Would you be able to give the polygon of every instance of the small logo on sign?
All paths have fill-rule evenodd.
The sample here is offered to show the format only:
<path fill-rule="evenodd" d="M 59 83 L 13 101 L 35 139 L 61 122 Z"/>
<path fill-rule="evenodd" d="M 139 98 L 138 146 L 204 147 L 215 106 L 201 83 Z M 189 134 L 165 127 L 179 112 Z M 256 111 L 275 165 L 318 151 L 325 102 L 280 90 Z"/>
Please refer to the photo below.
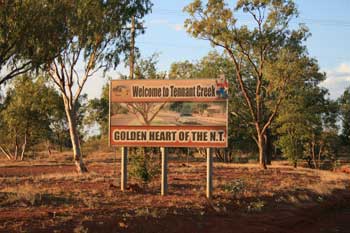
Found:
<path fill-rule="evenodd" d="M 217 81 L 216 79 L 216 93 L 217 97 L 225 99 L 228 98 L 228 83 L 223 74 Z"/>
<path fill-rule="evenodd" d="M 112 91 L 113 91 L 114 95 L 119 97 L 124 96 L 122 97 L 127 96 L 129 95 L 129 91 L 127 87 L 123 85 L 119 85 L 119 86 L 114 87 Z"/>

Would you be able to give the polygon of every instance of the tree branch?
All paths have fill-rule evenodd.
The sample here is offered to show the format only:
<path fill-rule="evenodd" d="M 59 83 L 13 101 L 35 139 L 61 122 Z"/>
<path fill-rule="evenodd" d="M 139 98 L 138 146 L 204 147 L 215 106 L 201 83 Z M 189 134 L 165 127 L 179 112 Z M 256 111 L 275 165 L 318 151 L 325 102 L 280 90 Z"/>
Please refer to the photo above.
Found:
<path fill-rule="evenodd" d="M 27 72 L 32 69 L 31 62 L 28 62 L 23 64 L 19 67 L 17 67 L 9 73 L 0 79 L 0 85 L 2 85 L 2 84 L 16 76 L 23 74 Z M 27 67 L 28 66 L 30 67 Z"/>

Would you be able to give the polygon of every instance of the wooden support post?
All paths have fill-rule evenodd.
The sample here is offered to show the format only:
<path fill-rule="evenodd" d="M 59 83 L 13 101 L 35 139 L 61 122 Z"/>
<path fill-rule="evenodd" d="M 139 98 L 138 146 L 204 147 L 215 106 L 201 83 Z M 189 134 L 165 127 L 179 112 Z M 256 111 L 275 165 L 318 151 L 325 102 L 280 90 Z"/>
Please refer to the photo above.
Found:
<path fill-rule="evenodd" d="M 207 180 L 206 193 L 206 197 L 209 199 L 211 199 L 212 195 L 212 191 L 213 185 L 212 179 L 213 161 L 213 148 L 207 148 Z"/>
<path fill-rule="evenodd" d="M 161 195 L 163 196 L 167 195 L 168 191 L 168 182 L 167 178 L 168 172 L 168 148 L 166 148 L 162 147 L 161 150 L 161 186 Z"/>
<path fill-rule="evenodd" d="M 125 191 L 127 186 L 127 172 L 128 154 L 128 148 L 126 147 L 122 147 L 121 150 L 121 191 Z"/>

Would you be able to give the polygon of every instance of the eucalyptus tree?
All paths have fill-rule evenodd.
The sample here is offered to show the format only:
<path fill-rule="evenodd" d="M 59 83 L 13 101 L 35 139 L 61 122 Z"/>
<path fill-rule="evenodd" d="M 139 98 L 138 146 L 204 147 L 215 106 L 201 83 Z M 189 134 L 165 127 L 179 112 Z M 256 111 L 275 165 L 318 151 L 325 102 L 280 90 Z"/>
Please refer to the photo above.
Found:
<path fill-rule="evenodd" d="M 87 115 L 85 119 L 85 122 L 90 125 L 97 123 L 100 128 L 100 134 L 101 138 L 105 138 L 108 134 L 109 94 L 109 83 L 103 86 L 101 95 L 99 98 L 95 98 L 89 101 L 87 108 Z M 139 55 L 135 61 L 135 65 L 134 74 L 135 79 L 163 79 L 167 76 L 165 72 L 159 72 L 157 68 L 158 60 L 158 54 L 154 54 L 147 58 L 143 58 Z M 157 104 L 150 103 L 152 104 L 132 104 L 125 107 L 130 109 L 136 115 L 140 114 L 144 116 L 146 120 L 141 121 L 150 123 L 149 120 L 155 117 L 154 110 L 161 110 Z M 118 104 L 111 104 L 111 112 L 116 113 L 122 111 L 123 108 Z M 127 79 L 130 77 L 121 75 L 121 79 Z M 124 111 L 126 110 L 124 107 Z"/>
<path fill-rule="evenodd" d="M 109 84 L 105 84 L 102 89 L 102 92 L 100 98 L 96 98 L 89 100 L 87 107 L 87 115 L 85 119 L 84 120 L 87 124 L 91 126 L 95 124 L 96 122 L 100 128 L 100 138 L 104 138 L 108 137 L 109 121 L 108 122 L 109 116 Z"/>
<path fill-rule="evenodd" d="M 216 156 L 223 161 L 228 162 L 232 162 L 234 152 L 252 153 L 256 153 L 254 146 L 255 143 L 252 138 L 252 131 L 250 125 L 247 125 L 243 118 L 244 112 L 247 109 L 242 106 L 240 98 L 237 98 L 237 93 L 239 88 L 236 82 L 235 71 L 229 57 L 224 53 L 220 53 L 217 51 L 212 51 L 198 61 L 194 62 L 185 61 L 173 63 L 170 68 L 169 75 L 169 79 L 185 79 L 208 78 L 217 78 L 221 75 L 224 75 L 229 82 L 229 101 L 228 112 L 229 110 L 228 121 L 230 126 L 228 130 L 228 148 L 224 150 L 216 150 Z M 175 103 L 174 107 L 178 107 L 179 103 Z"/>
<path fill-rule="evenodd" d="M 130 30 L 127 28 L 133 16 L 137 22 L 141 21 L 145 14 L 149 13 L 151 9 L 151 3 L 147 0 L 109 0 L 105 1 L 89 0 L 76 0 L 71 2 L 72 10 L 64 12 L 66 26 L 67 36 L 64 46 L 56 48 L 60 53 L 56 58 L 48 63 L 48 72 L 52 81 L 56 84 L 59 89 L 63 99 L 73 150 L 74 160 L 79 173 L 87 172 L 87 169 L 83 162 L 79 136 L 77 128 L 77 104 L 85 83 L 99 70 L 107 70 L 118 65 L 121 53 L 128 51 L 130 38 Z"/>
<path fill-rule="evenodd" d="M 350 87 L 348 87 L 344 92 L 342 96 L 339 99 L 340 110 L 340 114 L 342 125 L 342 136 L 344 139 L 345 146 L 350 144 Z"/>
<path fill-rule="evenodd" d="M 187 60 L 185 61 L 181 61 L 172 63 L 170 68 L 168 76 L 169 76 L 169 79 L 193 79 L 198 78 L 196 72 L 196 64 L 194 64 L 191 62 Z"/>
<path fill-rule="evenodd" d="M 316 137 L 320 136 L 323 131 L 322 114 L 326 112 L 325 105 L 325 98 L 326 90 L 321 89 L 317 86 L 312 86 L 306 87 L 297 89 L 294 94 L 287 99 L 281 109 L 275 123 L 273 125 L 278 138 L 277 145 L 281 150 L 285 158 L 286 158 L 296 167 L 299 160 L 303 159 L 305 157 L 310 158 L 308 161 L 316 163 L 315 151 L 316 145 Z"/>
<path fill-rule="evenodd" d="M 0 108 L 0 150 L 9 159 L 17 160 L 18 159 L 23 160 L 25 156 L 26 151 L 39 143 L 52 140 L 51 136 L 53 132 L 52 123 L 53 119 L 60 120 L 53 116 L 55 109 L 64 110 L 60 107 L 60 103 L 57 98 L 59 95 L 55 89 L 46 84 L 46 79 L 41 76 L 36 78 L 29 76 L 21 76 L 13 81 L 12 80 L 4 98 L 4 102 Z"/>
<path fill-rule="evenodd" d="M 57 55 L 55 48 L 60 45 L 64 44 L 66 35 L 64 12 L 72 10 L 68 1 L 31 0 L 4 0 L 0 2 L 0 86 L 11 79 L 17 76 L 36 69 L 49 59 Z"/>
<path fill-rule="evenodd" d="M 189 18 L 184 22 L 189 34 L 196 38 L 207 40 L 214 46 L 221 48 L 227 53 L 235 70 L 235 82 L 238 88 L 235 98 L 239 99 L 243 109 L 247 109 L 242 117 L 246 123 L 254 132 L 253 137 L 258 149 L 261 168 L 266 168 L 265 154 L 266 138 L 267 132 L 278 113 L 283 101 L 288 95 L 288 88 L 302 81 L 300 77 L 309 61 L 306 49 L 303 43 L 308 37 L 307 29 L 302 25 L 296 29 L 290 28 L 290 21 L 299 15 L 294 2 L 290 0 L 239 0 L 234 8 L 222 0 L 209 0 L 204 3 L 200 0 L 195 0 L 184 9 L 189 14 Z M 236 14 L 247 14 L 252 20 L 247 26 L 237 18 Z"/>

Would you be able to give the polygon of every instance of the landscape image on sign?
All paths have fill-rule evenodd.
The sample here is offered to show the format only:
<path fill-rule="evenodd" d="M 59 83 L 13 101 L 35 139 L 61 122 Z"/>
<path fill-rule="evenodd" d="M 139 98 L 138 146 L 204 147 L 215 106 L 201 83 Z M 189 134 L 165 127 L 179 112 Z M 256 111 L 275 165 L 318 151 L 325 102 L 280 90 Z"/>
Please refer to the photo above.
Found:
<path fill-rule="evenodd" d="M 227 118 L 227 102 L 214 102 L 210 103 L 194 102 L 173 102 L 155 103 L 151 102 L 151 103 L 111 103 L 111 126 L 119 126 L 123 125 L 132 126 L 226 126 Z"/>

